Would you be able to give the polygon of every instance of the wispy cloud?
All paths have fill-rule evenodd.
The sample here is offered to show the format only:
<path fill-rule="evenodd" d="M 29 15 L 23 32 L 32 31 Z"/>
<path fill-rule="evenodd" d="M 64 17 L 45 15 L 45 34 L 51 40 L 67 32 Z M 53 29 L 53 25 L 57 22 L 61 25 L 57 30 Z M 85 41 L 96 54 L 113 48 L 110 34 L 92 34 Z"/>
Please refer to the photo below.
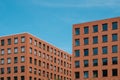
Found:
<path fill-rule="evenodd" d="M 59 0 L 55 1 L 57 0 L 32 0 L 32 2 L 36 4 L 41 6 L 52 7 L 67 7 L 76 8 L 80 8 L 84 7 L 82 8 L 87 7 L 85 8 L 92 7 L 120 7 L 120 0 L 73 0 L 75 1 L 71 0 L 63 0 L 57 1 Z"/>

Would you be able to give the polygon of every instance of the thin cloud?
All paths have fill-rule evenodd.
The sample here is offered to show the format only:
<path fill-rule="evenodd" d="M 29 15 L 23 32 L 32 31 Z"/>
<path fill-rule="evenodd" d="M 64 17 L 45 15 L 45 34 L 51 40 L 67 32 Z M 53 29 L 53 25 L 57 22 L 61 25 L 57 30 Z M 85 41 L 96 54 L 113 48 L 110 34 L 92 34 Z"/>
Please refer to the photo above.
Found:
<path fill-rule="evenodd" d="M 64 0 L 57 1 L 57 2 L 52 0 L 51 2 L 51 0 L 47 1 L 43 0 L 45 1 L 41 0 L 33 0 L 32 2 L 38 5 L 48 7 L 66 7 L 70 8 L 68 7 L 73 8 L 83 8 L 81 7 L 85 8 L 86 6 L 86 8 L 93 7 L 120 7 L 120 0 L 98 0 L 100 1 L 96 0 L 86 0 L 82 1 L 78 0 L 74 1 L 70 0 L 62 1 Z"/>

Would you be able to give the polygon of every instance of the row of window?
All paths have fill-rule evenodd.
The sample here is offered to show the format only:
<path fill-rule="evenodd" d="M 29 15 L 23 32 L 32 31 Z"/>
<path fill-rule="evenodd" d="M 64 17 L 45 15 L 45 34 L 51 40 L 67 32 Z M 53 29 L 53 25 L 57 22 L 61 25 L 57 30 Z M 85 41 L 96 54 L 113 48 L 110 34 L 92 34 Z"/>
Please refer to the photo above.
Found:
<path fill-rule="evenodd" d="M 108 35 L 102 35 L 102 42 L 104 43 L 108 42 Z M 118 34 L 116 33 L 114 34 L 112 34 L 112 41 L 118 41 Z M 98 37 L 99 36 L 94 36 L 93 39 L 93 44 L 98 44 L 99 41 L 97 40 L 99 40 Z M 87 37 L 83 39 L 84 41 L 84 45 L 88 45 L 90 41 L 88 37 Z M 75 46 L 80 46 L 80 39 L 75 39 Z"/>
<path fill-rule="evenodd" d="M 59 56 L 62 58 L 66 59 L 71 60 L 71 56 L 63 53 L 63 52 L 58 51 L 58 50 L 51 47 L 47 45 L 37 41 L 38 40 L 34 40 L 34 43 L 32 38 L 31 37 L 29 40 L 29 42 L 32 46 L 33 43 L 35 47 L 36 46 L 43 49 L 44 50 L 45 50 L 51 53 L 55 53 L 53 54 Z M 32 52 L 32 48 L 30 48 L 30 54 Z"/>
<path fill-rule="evenodd" d="M 116 22 L 112 22 L 112 30 L 114 30 L 118 29 L 118 23 Z M 102 31 L 108 31 L 108 24 L 106 23 L 104 24 L 102 24 Z M 93 30 L 93 33 L 95 33 L 99 31 L 98 29 L 98 25 L 93 25 L 92 29 L 93 28 L 92 32 Z M 89 34 L 89 30 L 90 31 L 88 26 L 87 26 L 85 27 L 84 28 L 84 34 Z M 75 35 L 80 35 L 80 28 L 75 28 Z"/>
<path fill-rule="evenodd" d="M 13 41 L 12 40 L 10 37 L 8 40 L 7 38 L 7 45 L 11 45 Z M 21 38 L 21 43 L 24 43 L 25 41 L 25 37 L 23 35 Z M 5 40 L 3 38 L 1 41 L 1 46 L 4 46 L 5 44 Z M 18 37 L 14 38 L 14 44 L 18 44 L 18 38 L 16 38 Z"/>
<path fill-rule="evenodd" d="M 109 50 L 110 51 L 109 49 L 108 51 L 108 46 L 103 46 L 102 49 L 102 54 L 107 54 Z M 117 53 L 118 51 L 118 45 L 113 45 L 112 48 L 112 53 Z M 98 55 L 99 52 L 97 51 L 99 51 L 98 48 L 99 47 L 96 47 L 92 49 L 93 56 L 94 55 Z M 87 49 L 83 49 L 83 52 L 84 56 L 89 56 L 89 49 L 85 48 Z M 75 57 L 79 57 L 80 55 L 80 50 L 78 49 L 79 50 L 75 50 Z"/>
<path fill-rule="evenodd" d="M 1 77 L 0 80 L 12 80 L 11 77 L 6 77 L 8 78 Z M 22 76 L 21 75 L 20 80 L 25 80 L 25 76 Z M 18 80 L 18 77 L 16 76 L 14 76 L 13 80 Z"/>
<path fill-rule="evenodd" d="M 98 78 L 99 76 L 98 70 L 93 70 L 92 72 L 93 76 L 91 77 L 95 78 Z M 102 70 L 102 77 L 108 77 L 109 73 L 108 75 L 108 71 L 109 70 L 106 69 Z M 112 68 L 112 76 L 118 76 L 118 69 L 114 68 L 113 70 Z M 89 78 L 90 77 L 89 74 L 90 74 L 89 71 L 84 71 L 83 74 L 84 77 L 82 78 Z M 75 72 L 75 77 L 76 79 L 80 79 L 80 72 Z"/>
<path fill-rule="evenodd" d="M 5 59 L 6 58 L 2 58 L 0 59 L 0 63 L 1 65 L 5 64 L 5 62 L 7 62 L 7 64 L 11 64 L 12 62 L 12 57 L 11 59 L 10 57 L 6 59 L 7 61 L 5 61 Z M 18 59 L 19 60 L 21 61 L 21 63 L 25 62 L 25 56 L 21 56 L 21 58 L 19 59 L 18 57 L 14 57 L 14 61 L 13 59 L 14 63 L 18 63 Z"/>
<path fill-rule="evenodd" d="M 110 63 L 109 64 L 115 65 L 118 64 L 118 57 L 112 57 L 112 62 Z M 108 65 L 108 60 L 108 58 L 102 58 L 102 65 L 104 66 Z M 90 61 L 88 60 L 83 60 L 83 66 L 85 67 L 89 67 Z M 99 63 L 98 59 L 93 59 L 92 62 L 93 67 L 94 66 L 98 66 L 99 64 Z M 80 66 L 80 61 L 75 61 L 75 68 L 79 68 Z"/>

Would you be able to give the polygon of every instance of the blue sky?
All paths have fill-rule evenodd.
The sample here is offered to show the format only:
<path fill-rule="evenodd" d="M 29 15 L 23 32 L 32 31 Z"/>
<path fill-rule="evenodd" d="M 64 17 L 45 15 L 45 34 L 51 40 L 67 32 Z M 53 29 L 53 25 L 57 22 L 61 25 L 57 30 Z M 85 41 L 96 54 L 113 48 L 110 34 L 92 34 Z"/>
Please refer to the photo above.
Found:
<path fill-rule="evenodd" d="M 53 44 L 58 47 L 70 53 L 72 53 L 72 25 L 78 23 L 79 23 L 96 20 L 120 16 L 120 0 L 0 0 L 0 36 L 24 32 L 28 32 L 48 42 Z"/>

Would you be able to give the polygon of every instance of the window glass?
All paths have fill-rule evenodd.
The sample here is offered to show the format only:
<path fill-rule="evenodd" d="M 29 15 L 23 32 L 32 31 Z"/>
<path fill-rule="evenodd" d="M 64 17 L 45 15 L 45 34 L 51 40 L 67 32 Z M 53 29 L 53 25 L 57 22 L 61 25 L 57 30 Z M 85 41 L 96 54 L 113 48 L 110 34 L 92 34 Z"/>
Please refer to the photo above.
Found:
<path fill-rule="evenodd" d="M 118 58 L 117 57 L 113 57 L 112 60 L 112 64 L 118 64 Z"/>
<path fill-rule="evenodd" d="M 98 32 L 98 25 L 94 25 L 93 28 L 93 32 L 95 32 L 93 33 Z"/>
<path fill-rule="evenodd" d="M 89 76 L 88 71 L 84 71 L 84 78 L 88 78 Z"/>
<path fill-rule="evenodd" d="M 88 67 L 89 65 L 88 60 L 84 60 L 84 67 Z"/>
<path fill-rule="evenodd" d="M 98 59 L 93 59 L 93 66 L 98 66 Z"/>
<path fill-rule="evenodd" d="M 112 69 L 112 76 L 118 76 L 118 69 Z"/>
<path fill-rule="evenodd" d="M 99 71 L 95 70 L 93 72 L 93 77 L 96 78 L 98 77 L 98 72 Z"/>
<path fill-rule="evenodd" d="M 117 41 L 118 39 L 118 35 L 116 34 L 112 34 L 112 41 Z"/>
<path fill-rule="evenodd" d="M 75 34 L 78 35 L 80 34 L 80 29 L 79 28 L 75 28 Z"/>
<path fill-rule="evenodd" d="M 108 24 L 106 23 L 104 24 L 102 24 L 102 29 L 103 31 L 107 31 L 108 29 Z"/>
<path fill-rule="evenodd" d="M 79 39 L 75 39 L 75 46 L 79 46 L 80 44 L 80 43 Z"/>
<path fill-rule="evenodd" d="M 79 61 L 75 61 L 75 68 L 79 68 L 80 66 L 80 62 Z"/>
<path fill-rule="evenodd" d="M 108 40 L 108 39 L 107 35 L 103 35 L 102 38 L 102 42 L 107 42 Z"/>
<path fill-rule="evenodd" d="M 93 44 L 97 44 L 98 42 L 98 36 L 94 36 L 93 39 Z"/>
<path fill-rule="evenodd" d="M 118 23 L 117 22 L 113 22 L 112 25 L 112 30 L 116 30 L 118 27 Z"/>
<path fill-rule="evenodd" d="M 24 43 L 25 41 L 25 37 L 23 37 L 25 36 L 21 37 L 21 42 Z"/>
<path fill-rule="evenodd" d="M 117 45 L 113 45 L 112 48 L 112 53 L 117 53 L 118 51 L 118 46 Z"/>
<path fill-rule="evenodd" d="M 89 38 L 84 38 L 84 45 L 90 44 L 89 43 Z"/>
<path fill-rule="evenodd" d="M 18 38 L 14 38 L 14 43 L 17 44 L 18 42 Z"/>
<path fill-rule="evenodd" d="M 102 47 L 102 52 L 103 54 L 107 54 L 108 52 L 108 48 L 109 47 L 106 46 Z"/>
<path fill-rule="evenodd" d="M 84 27 L 84 34 L 88 34 L 89 32 L 89 28 L 88 27 Z"/>
<path fill-rule="evenodd" d="M 11 45 L 11 39 L 8 39 L 8 45 Z"/>
<path fill-rule="evenodd" d="M 80 55 L 80 50 L 75 50 L 75 57 L 79 57 Z"/>
<path fill-rule="evenodd" d="M 78 79 L 80 78 L 80 73 L 79 72 L 75 72 L 75 78 Z"/>
<path fill-rule="evenodd" d="M 107 58 L 102 58 L 102 63 L 103 65 L 107 65 L 108 63 L 108 62 Z"/>
<path fill-rule="evenodd" d="M 98 53 L 98 48 L 96 47 L 97 48 L 93 48 L 93 55 L 97 55 Z"/>
<path fill-rule="evenodd" d="M 88 56 L 89 54 L 89 50 L 88 49 L 84 49 L 84 56 Z"/>
<path fill-rule="evenodd" d="M 108 71 L 106 70 L 102 70 L 102 75 L 103 77 L 107 77 L 108 75 Z"/>

